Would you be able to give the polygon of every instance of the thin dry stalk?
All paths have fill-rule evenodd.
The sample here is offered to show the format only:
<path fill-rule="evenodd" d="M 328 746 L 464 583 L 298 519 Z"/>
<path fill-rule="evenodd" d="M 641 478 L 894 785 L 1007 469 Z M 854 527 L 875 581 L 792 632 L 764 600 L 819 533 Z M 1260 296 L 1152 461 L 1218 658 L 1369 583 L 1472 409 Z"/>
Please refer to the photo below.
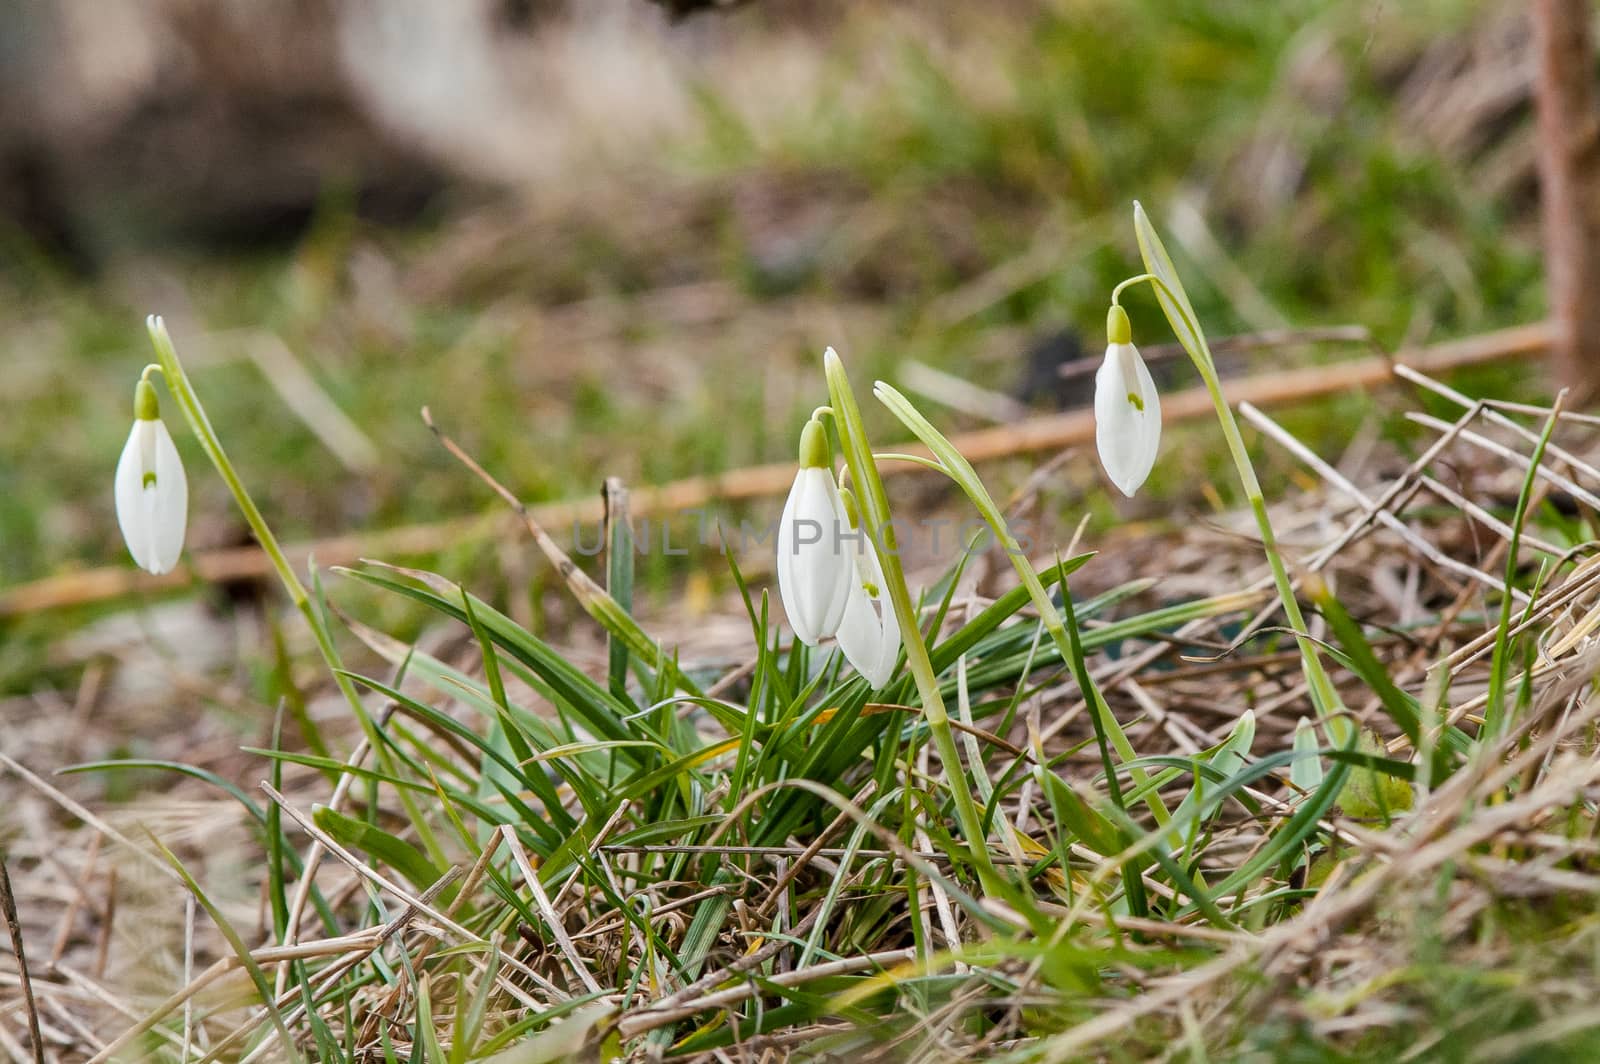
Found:
<path fill-rule="evenodd" d="M 590 994 L 601 994 L 601 989 L 584 963 L 562 921 L 554 910 L 539 878 L 529 861 L 525 850 L 511 825 L 502 825 L 500 831 L 504 844 L 512 855 L 534 900 L 535 905 L 549 928 L 574 974 Z"/>
<path fill-rule="evenodd" d="M 1530 597 L 1520 589 L 1507 587 L 1501 579 L 1445 554 L 1389 511 L 1380 507 L 1349 480 L 1252 404 L 1240 403 L 1240 413 L 1261 431 L 1287 449 L 1329 483 L 1370 511 L 1382 525 L 1399 535 L 1404 542 L 1433 564 L 1465 576 L 1482 584 L 1501 594 L 1511 594 L 1517 602 L 1527 603 Z"/>
<path fill-rule="evenodd" d="M 38 1012 L 26 959 L 21 926 L 4 851 L 0 849 L 0 917 L 4 918 L 9 933 L 14 957 L 17 964 L 25 1011 L 27 1016 L 32 1053 L 36 1064 L 44 1064 L 44 1045 L 41 1033 Z"/>

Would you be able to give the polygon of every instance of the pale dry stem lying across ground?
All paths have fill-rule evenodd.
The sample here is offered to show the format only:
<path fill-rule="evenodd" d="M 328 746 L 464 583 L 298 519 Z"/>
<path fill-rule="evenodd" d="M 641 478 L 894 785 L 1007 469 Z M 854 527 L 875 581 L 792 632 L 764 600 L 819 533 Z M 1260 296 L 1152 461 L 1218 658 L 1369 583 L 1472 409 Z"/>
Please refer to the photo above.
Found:
<path fill-rule="evenodd" d="M 700 815 L 652 832 L 652 795 L 581 806 L 574 786 L 551 787 L 582 840 L 557 875 L 513 824 L 467 826 L 452 846 L 456 804 L 419 816 L 434 795 L 380 788 L 365 741 L 343 759 L 286 764 L 275 787 L 262 754 L 239 750 L 270 744 L 236 678 L 188 675 L 181 637 L 153 675 L 123 682 L 136 663 L 103 660 L 86 671 L 77 692 L 41 692 L 5 705 L 6 751 L 0 760 L 6 855 L 32 979 L 21 979 L 14 959 L 0 961 L 0 1050 L 30 1060 L 29 1021 L 37 1023 L 44 1059 L 280 1059 L 286 1030 L 306 1053 L 326 1058 L 330 1043 L 357 1059 L 504 1049 L 506 1061 L 554 1059 L 589 1045 L 638 1055 L 766 1059 L 848 1049 L 865 1059 L 957 1059 L 975 1053 L 1227 1059 L 1294 1045 L 1367 1053 L 1386 1046 L 1387 1059 L 1511 1060 L 1533 1046 L 1572 1047 L 1600 1025 L 1590 989 L 1598 924 L 1591 901 L 1600 885 L 1593 803 L 1600 795 L 1592 692 L 1600 627 L 1600 564 L 1588 552 L 1600 505 L 1596 419 L 1563 413 L 1547 448 L 1539 445 L 1550 411 L 1477 401 L 1407 368 L 1396 369 L 1429 409 L 1409 416 L 1435 434 L 1406 460 L 1365 433 L 1341 456 L 1318 456 L 1249 404 L 1241 411 L 1259 437 L 1306 466 L 1301 488 L 1271 511 L 1308 601 L 1347 613 L 1363 630 L 1372 662 L 1423 714 L 1476 737 L 1452 772 L 1418 777 L 1411 806 L 1389 816 L 1322 810 L 1294 850 L 1230 886 L 1307 804 L 1287 761 L 1268 764 L 1172 852 L 1182 856 L 1185 880 L 1138 858 L 1162 832 L 1128 836 L 1126 846 L 1074 835 L 1032 767 L 1041 760 L 1090 806 L 1110 813 L 1091 724 L 1069 669 L 1040 647 L 1026 610 L 947 667 L 973 698 L 961 716 L 963 751 L 985 798 L 999 791 L 990 838 L 995 861 L 1029 870 L 1033 903 L 1052 919 L 1046 935 L 1002 898 L 976 899 L 939 808 L 925 798 L 883 803 L 888 788 L 937 793 L 926 750 L 901 747 L 891 772 L 860 755 L 778 840 L 760 840 L 744 813 L 764 806 L 777 782 L 734 792 L 745 764 L 735 717 L 714 713 L 770 681 L 745 632 L 726 646 L 701 698 L 666 711 L 694 739 L 694 765 L 662 773 L 657 788 L 693 779 Z M 1255 718 L 1248 759 L 1256 763 L 1294 747 L 1297 720 L 1311 713 L 1297 654 L 1277 626 L 1249 515 L 1223 510 L 1170 530 L 1121 532 L 1073 578 L 1089 668 L 1142 757 L 1191 758 L 1216 749 L 1250 709 Z M 397 696 L 371 703 L 380 731 L 422 738 L 437 777 L 478 770 L 471 693 L 420 709 L 451 667 L 482 677 L 480 642 L 468 626 L 431 625 L 415 648 L 349 619 L 349 629 L 387 660 Z M 1409 761 L 1411 746 L 1331 613 L 1313 631 L 1339 651 L 1328 659 L 1349 712 Z M 54 778 L 57 768 L 147 736 L 145 757 L 185 762 L 214 779 L 141 776 L 171 784 L 165 795 L 118 803 L 124 771 Z M 256 973 L 218 935 L 152 837 L 200 882 L 247 949 Z M 950 633 L 1011 588 L 998 576 L 958 584 L 943 631 Z M 261 824 L 316 867 L 300 879 L 285 854 L 285 883 L 267 882 Z M 540 706 L 549 692 L 507 674 L 484 677 L 511 705 Z M 1151 903 L 1143 915 L 1109 901 L 1132 867 Z M 1512 668 L 1501 734 L 1485 734 L 1494 701 L 1493 669 Z M 337 705 L 315 696 L 304 712 L 341 739 Z M 861 706 L 861 719 L 914 720 L 903 706 Z M 495 1034 L 536 1034 L 536 1049 L 505 1049 Z M 214 711 L 179 728 L 177 706 L 209 704 Z M 1163 786 L 1176 804 L 1193 770 L 1174 773 Z M 350 833 L 358 818 L 408 844 Z M 480 792 L 489 806 L 545 796 Z M 1223 912 L 1186 903 L 1223 885 L 1211 899 Z"/>

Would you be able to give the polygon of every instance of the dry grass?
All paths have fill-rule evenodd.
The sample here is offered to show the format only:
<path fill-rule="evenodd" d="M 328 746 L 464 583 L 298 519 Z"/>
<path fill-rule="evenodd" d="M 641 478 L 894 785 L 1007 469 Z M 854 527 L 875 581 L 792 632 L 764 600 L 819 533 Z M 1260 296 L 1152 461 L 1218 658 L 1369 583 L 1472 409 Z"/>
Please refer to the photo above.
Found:
<path fill-rule="evenodd" d="M 333 986 L 376 953 L 399 978 L 362 989 L 324 1019 L 375 1054 L 383 1031 L 403 1059 L 419 989 L 405 973 L 425 973 L 429 1004 L 446 1047 L 451 1012 L 484 1001 L 489 1029 L 593 990 L 607 1007 L 568 1020 L 634 1039 L 792 988 L 836 987 L 842 973 L 921 970 L 904 900 L 882 886 L 913 870 L 930 946 L 969 945 L 937 966 L 955 979 L 948 998 L 866 1035 L 837 1000 L 815 1020 L 760 1033 L 721 1053 L 753 1058 L 810 1043 L 857 1048 L 873 1058 L 947 1057 L 1035 1046 L 1053 1060 L 1176 1039 L 1170 1052 L 1231 1054 L 1274 1032 L 1352 1050 L 1391 1043 L 1424 1060 L 1471 1028 L 1471 1012 L 1445 1022 L 1430 1012 L 1425 974 L 1458 966 L 1492 985 L 1514 979 L 1495 1008 L 1532 1010 L 1471 1049 L 1471 1060 L 1513 1059 L 1541 1040 L 1563 1045 L 1595 1024 L 1574 970 L 1592 936 L 1595 706 L 1589 696 L 1599 573 L 1577 541 L 1599 477 L 1593 420 L 1567 414 L 1533 476 L 1536 518 L 1519 537 L 1517 625 L 1532 637 L 1522 711 L 1507 734 L 1478 743 L 1462 767 L 1390 822 L 1329 813 L 1315 832 L 1321 856 L 1283 882 L 1270 875 L 1241 889 L 1231 930 L 1200 919 L 1114 919 L 1087 902 L 1117 864 L 1073 843 L 1072 890 L 1052 866 L 1035 884 L 1042 902 L 1057 893 L 1056 942 L 1121 958 L 1098 991 L 1081 998 L 1039 978 L 1042 956 L 988 956 L 981 942 L 1022 919 L 997 900 L 971 912 L 942 846 L 870 825 L 873 781 L 858 782 L 827 828 L 777 845 L 749 846 L 719 832 L 680 851 L 691 858 L 737 859 L 737 877 L 708 885 L 699 876 L 631 879 L 674 844 L 608 841 L 643 826 L 632 803 L 620 803 L 588 846 L 588 858 L 667 943 L 682 943 L 696 906 L 717 893 L 734 899 L 700 978 L 628 985 L 650 949 L 585 873 L 530 895 L 541 922 L 467 928 L 455 920 L 490 867 L 520 870 L 524 890 L 537 881 L 523 844 L 506 826 L 453 875 L 467 884 L 445 904 L 442 882 L 420 897 L 319 831 L 308 812 L 329 798 L 328 779 L 290 767 L 281 793 L 247 788 L 258 803 L 280 803 L 296 844 L 322 843 L 316 882 L 336 912 L 359 913 L 365 890 L 382 896 L 388 917 L 329 936 L 307 925 L 301 946 L 273 945 L 259 859 L 241 804 L 192 779 L 125 806 L 105 801 L 117 778 L 49 780 L 33 772 L 102 755 L 138 735 L 170 736 L 148 752 L 247 782 L 262 770 L 223 726 L 170 728 L 176 690 L 221 705 L 248 699 L 185 673 L 180 653 L 142 703 L 116 654 L 101 658 L 72 699 L 46 692 L 6 704 L 7 748 L 26 752 L 33 771 L 7 756 L 8 853 L 47 1060 L 72 1060 L 154 1041 L 128 1037 L 143 1028 L 211 1052 L 263 1028 L 241 968 L 149 848 L 147 831 L 185 860 L 278 986 L 284 1022 L 305 1033 L 299 987 L 278 977 L 290 959 L 318 958 L 315 986 Z M 1310 466 L 1314 479 L 1272 508 L 1274 523 L 1303 580 L 1314 572 L 1367 631 L 1388 676 L 1473 732 L 1480 723 L 1515 501 L 1542 412 L 1465 399 L 1412 371 L 1419 393 L 1447 396 L 1455 414 L 1413 416 L 1438 432 L 1434 443 L 1409 461 L 1366 435 L 1346 454 L 1318 460 L 1257 410 L 1248 419 Z M 1081 577 L 1080 596 L 1138 578 L 1104 620 L 1219 595 L 1213 614 L 1151 636 L 1111 642 L 1090 658 L 1094 675 L 1142 755 L 1192 755 L 1222 742 L 1246 706 L 1256 714 L 1256 754 L 1288 749 L 1307 700 L 1296 657 L 1277 635 L 1248 518 L 1224 510 L 1164 533 L 1113 533 Z M 1091 788 L 1097 765 L 1081 698 L 1067 678 L 1028 685 L 1020 714 L 1002 735 L 968 731 L 996 780 L 1015 762 L 1080 749 L 1056 769 L 1076 787 Z M 1209 825 L 1193 870 L 1217 883 L 1258 850 L 1291 812 L 1297 795 L 1281 769 L 1256 780 Z M 1025 847 L 1049 847 L 1050 805 L 1026 783 L 999 810 Z M 1410 756 L 1367 683 L 1345 668 L 1334 673 L 1351 712 Z M 0 1045 L 27 1060 L 24 999 L 14 963 L 0 977 L 8 1004 Z M 871 912 L 870 950 L 824 934 L 835 961 L 800 945 L 817 927 L 859 928 Z M 425 640 L 432 654 L 476 671 L 477 645 L 441 631 Z M 1530 921 L 1552 935 L 1548 968 L 1529 967 L 1518 927 Z M 739 639 L 715 656 L 737 662 L 711 690 L 738 694 L 751 670 Z M 950 625 L 987 603 L 979 586 L 957 593 Z M 1448 693 L 1427 680 L 1441 660 L 1451 669 Z M 1145 888 L 1170 898 L 1174 887 L 1150 869 Z M 347 775 L 341 789 L 351 810 L 366 801 Z M 403 825 L 405 816 L 384 801 L 377 822 Z M 310 713 L 330 721 L 338 712 L 318 697 Z M 1547 578 L 1528 585 L 1525 568 L 1544 564 Z M 1014 853 L 997 828 L 996 860 Z"/>
<path fill-rule="evenodd" d="M 1537 351 L 1548 333 L 1535 324 L 1434 350 L 1375 404 L 1398 420 L 1329 426 L 1350 402 L 1244 411 L 1278 484 L 1271 515 L 1309 606 L 1330 599 L 1354 620 L 1388 681 L 1473 739 L 1450 775 L 1410 790 L 1411 809 L 1330 809 L 1291 830 L 1306 797 L 1281 759 L 1230 797 L 1176 853 L 1187 884 L 1150 858 L 1161 836 L 1135 802 L 1122 849 L 1109 856 L 1066 829 L 1039 764 L 1106 817 L 1114 815 L 1081 691 L 1021 606 L 966 664 L 975 718 L 957 734 L 970 771 L 1001 788 L 989 844 L 1038 912 L 978 892 L 959 853 L 917 713 L 888 699 L 858 706 L 875 742 L 826 778 L 751 782 L 728 720 L 683 706 L 675 739 L 704 760 L 650 791 L 589 808 L 562 789 L 582 862 L 555 863 L 490 790 L 486 815 L 391 784 L 287 613 L 251 582 L 265 570 L 219 514 L 193 574 L 227 589 L 105 614 L 49 643 L 24 693 L 0 700 L 0 839 L 31 981 L 0 953 L 0 1052 L 19 1060 L 283 1058 L 278 1022 L 313 1060 L 339 1042 L 352 1059 L 452 1059 L 528 1035 L 506 1063 L 624 1048 L 635 1058 L 1092 1059 L 1593 1059 L 1595 1047 L 1595 629 L 1600 626 L 1600 571 L 1590 559 L 1600 460 L 1593 419 L 1566 413 L 1530 479 L 1529 458 L 1548 410 L 1460 397 L 1433 377 L 1466 362 Z M 787 466 L 747 466 L 786 452 L 749 424 L 788 425 L 814 386 L 800 354 L 828 340 L 925 359 L 919 381 L 975 428 L 957 441 L 1019 485 L 1010 510 L 1047 531 L 1050 546 L 1099 552 L 1072 578 L 1094 677 L 1142 758 L 1186 759 L 1161 791 L 1175 805 L 1248 708 L 1256 727 L 1244 767 L 1287 752 L 1310 709 L 1294 645 L 1279 626 L 1253 523 L 1205 478 L 1210 429 L 1174 429 L 1169 483 L 1128 522 L 1078 524 L 1091 471 L 1084 412 L 986 427 L 1016 408 L 1003 379 L 1026 339 L 1062 317 L 1046 290 L 1072 248 L 1071 298 L 1098 303 L 1110 226 L 1095 212 L 1148 168 L 1093 116 L 1059 117 L 1059 99 L 1093 99 L 1072 17 L 1050 22 L 1066 70 L 1056 102 L 1033 100 L 1015 24 L 963 50 L 949 27 L 905 27 L 928 70 L 876 69 L 828 112 L 785 126 L 745 106 L 738 79 L 701 107 L 682 84 L 637 116 L 655 136 L 725 119 L 724 173 L 477 209 L 416 250 L 329 224 L 271 284 L 284 330 L 212 331 L 219 373 L 246 359 L 278 368 L 298 350 L 410 352 L 449 368 L 419 386 L 494 473 L 560 499 L 596 471 L 663 469 L 615 450 L 660 441 L 670 472 L 726 470 L 634 492 L 634 513 L 781 490 Z M 1523 41 L 1507 20 L 1421 42 L 1374 20 L 1370 55 L 1339 15 L 1298 33 L 1245 144 L 1217 142 L 1211 186 L 1175 194 L 1175 235 L 1236 324 L 1273 331 L 1307 305 L 1411 339 L 1525 317 L 1520 251 L 1490 212 L 1435 233 L 1429 169 L 1361 124 L 1370 93 L 1395 97 L 1399 143 L 1429 143 L 1477 194 L 1522 198 L 1529 183 Z M 376 496 L 413 523 L 361 536 L 331 503 L 302 531 L 321 565 L 429 554 L 448 578 L 476 582 L 490 557 L 494 602 L 603 686 L 614 634 L 595 624 L 505 514 L 452 516 L 486 495 L 442 453 L 416 448 L 374 471 Z M 397 686 L 465 731 L 373 693 L 373 718 L 441 778 L 484 776 L 485 647 L 468 627 L 329 577 L 351 669 Z M 710 698 L 750 706 L 788 666 L 766 625 L 760 650 L 730 582 L 672 570 L 636 612 Z M 357 362 L 290 379 L 282 414 L 317 444 L 276 487 L 290 501 L 314 478 L 335 497 L 399 437 L 369 408 L 341 430 L 317 384 L 373 369 Z M 1266 405 L 1377 385 L 1390 360 L 1303 367 L 1303 333 L 1258 343 L 1259 363 L 1302 367 L 1232 378 L 1232 396 Z M 130 589 L 127 569 L 65 572 L 0 594 L 0 616 L 106 601 Z M 1399 762 L 1420 762 L 1370 678 L 1330 655 L 1345 704 Z M 430 883 L 329 829 L 325 804 L 446 860 Z M 943 634 L 1014 589 L 1004 558 L 979 556 L 960 574 Z M 750 36 L 805 99 L 831 80 L 809 35 Z M 823 745 L 866 695 L 825 682 L 797 731 Z M 1501 629 L 1511 633 L 1508 728 L 1480 739 Z M 606 393 L 610 451 L 580 437 L 587 378 L 632 381 Z M 1282 837 L 1298 845 L 1215 900 L 1221 920 L 1191 904 Z M 546 689 L 505 674 L 506 700 L 543 724 L 564 718 Z M 128 757 L 190 765 L 208 780 L 142 767 L 56 777 L 63 765 Z M 938 484 L 908 477 L 906 512 L 966 516 Z M 14 388 L 50 397 L 63 345 L 18 368 Z M 247 949 L 263 987 L 152 840 L 160 840 Z M 406 666 L 411 651 L 462 671 L 477 688 L 444 690 Z M 792 791 L 811 805 L 782 838 L 760 838 L 762 823 Z M 250 803 L 313 874 L 275 860 Z M 718 389 L 766 351 L 755 396 Z M 260 751 L 317 752 L 350 769 L 276 763 Z M 553 530 L 599 502 L 532 508 Z M 529 139 L 563 147 L 579 109 Z M 420 483 L 452 506 L 396 509 Z M 1168 414 L 1203 415 L 1207 396 L 1171 395 Z M 1143 916 L 1127 911 L 1128 870 L 1152 901 Z M 738 558 L 759 593 L 769 558 Z M 427 317 L 435 305 L 471 320 L 457 331 Z M 1343 636 L 1314 616 L 1314 634 L 1348 655 Z M 1318 335 L 1376 348 L 1365 328 Z M 1278 243 L 1328 250 L 1313 267 Z M 851 49 L 872 43 L 853 21 L 840 32 Z M 526 421 L 562 452 L 534 453 Z M 961 351 L 964 388 L 950 389 L 951 351 Z M 1054 203 L 1065 173 L 1081 206 Z M 180 307 L 199 334 L 206 307 Z M 1230 259 L 1237 225 L 1251 251 Z"/>

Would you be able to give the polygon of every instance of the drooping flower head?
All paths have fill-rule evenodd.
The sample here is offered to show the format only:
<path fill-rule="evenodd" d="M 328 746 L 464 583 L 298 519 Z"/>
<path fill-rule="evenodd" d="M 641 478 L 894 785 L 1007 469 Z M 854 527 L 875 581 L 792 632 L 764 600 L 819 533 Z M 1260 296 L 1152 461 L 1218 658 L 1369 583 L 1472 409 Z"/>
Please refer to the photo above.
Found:
<path fill-rule="evenodd" d="M 160 418 L 156 391 L 148 379 L 141 379 L 136 388 L 134 425 L 119 459 L 114 482 L 115 509 L 122 534 L 135 563 L 153 574 L 163 574 L 175 568 L 182 551 L 186 528 L 188 483 L 172 437 Z"/>
<path fill-rule="evenodd" d="M 853 552 L 855 569 L 848 600 L 837 635 L 838 644 L 853 667 L 875 688 L 881 688 L 891 679 L 901 648 L 901 640 L 898 620 L 889 599 L 877 550 L 870 537 L 863 533 L 858 511 L 848 491 L 840 491 L 846 518 L 858 536 L 859 550 Z"/>
<path fill-rule="evenodd" d="M 839 630 L 854 579 L 854 562 L 842 536 L 848 527 L 834 474 L 826 432 L 821 422 L 812 418 L 802 431 L 799 450 L 799 466 L 780 521 L 777 537 L 777 569 L 781 599 L 791 625 L 800 641 L 813 646 Z"/>
<path fill-rule="evenodd" d="M 1161 432 L 1160 400 L 1150 374 L 1136 347 L 1131 343 L 1131 326 L 1124 308 L 1113 303 L 1107 318 L 1108 345 L 1104 360 L 1096 375 L 1095 402 L 1096 442 L 1101 462 L 1112 482 L 1130 498 L 1145 481 L 1153 467 L 1158 452 Z"/>

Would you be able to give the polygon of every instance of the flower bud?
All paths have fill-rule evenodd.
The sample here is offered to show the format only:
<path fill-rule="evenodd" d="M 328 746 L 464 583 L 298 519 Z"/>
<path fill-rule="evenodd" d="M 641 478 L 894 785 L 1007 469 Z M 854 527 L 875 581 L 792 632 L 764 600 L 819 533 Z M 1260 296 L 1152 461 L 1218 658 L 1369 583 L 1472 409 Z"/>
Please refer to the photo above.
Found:
<path fill-rule="evenodd" d="M 114 497 L 118 523 L 133 560 L 141 567 L 154 574 L 170 572 L 176 565 L 183 548 L 187 514 L 187 479 L 171 436 L 159 415 L 159 401 L 153 383 L 141 377 L 135 390 L 135 421 L 115 470 Z"/>
<path fill-rule="evenodd" d="M 1112 482 L 1130 498 L 1145 481 L 1153 467 L 1159 448 L 1161 429 L 1160 403 L 1154 382 L 1136 347 L 1131 342 L 1131 327 L 1126 313 L 1120 305 L 1112 304 L 1107 317 L 1108 345 L 1104 360 L 1096 376 L 1095 402 L 1096 442 L 1101 462 Z"/>
<path fill-rule="evenodd" d="M 798 469 L 781 518 L 777 536 L 777 570 L 781 598 L 789 621 L 800 641 L 812 646 L 837 632 L 844 615 L 854 577 L 854 564 L 842 539 L 849 526 L 831 466 L 831 458 L 826 433 L 820 421 L 810 420 L 801 432 Z"/>

